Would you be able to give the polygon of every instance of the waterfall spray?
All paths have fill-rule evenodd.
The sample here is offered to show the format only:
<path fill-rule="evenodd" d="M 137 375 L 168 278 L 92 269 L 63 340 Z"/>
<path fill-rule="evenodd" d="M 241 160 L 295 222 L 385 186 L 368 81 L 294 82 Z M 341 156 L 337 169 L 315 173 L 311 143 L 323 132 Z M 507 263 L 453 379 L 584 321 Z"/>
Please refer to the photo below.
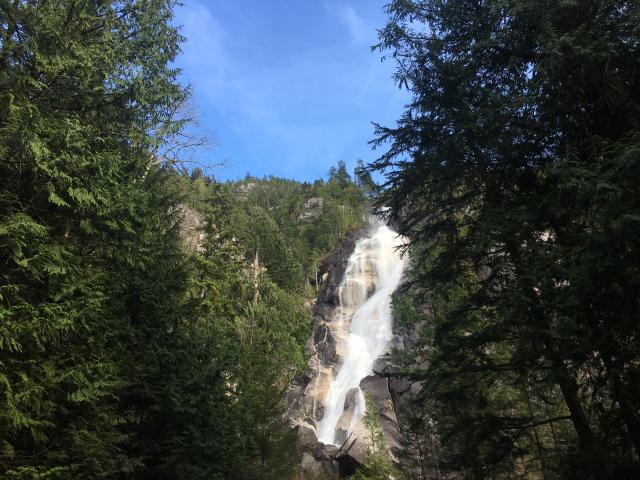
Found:
<path fill-rule="evenodd" d="M 345 398 L 351 389 L 358 388 L 361 380 L 372 373 L 375 360 L 386 351 L 392 336 L 391 296 L 398 286 L 401 280 L 406 261 L 396 249 L 402 243 L 402 239 L 386 225 L 381 225 L 375 229 L 370 237 L 359 240 L 351 256 L 339 291 L 340 307 L 338 314 L 342 316 L 341 321 L 349 321 L 349 333 L 345 343 L 343 360 L 324 400 L 324 415 L 318 426 L 318 440 L 326 444 L 336 444 L 336 429 L 344 410 Z M 356 407 L 348 428 L 347 435 L 353 429 L 364 413 L 363 393 L 359 391 L 356 400 Z M 352 312 L 351 318 L 345 318 L 345 312 Z"/>

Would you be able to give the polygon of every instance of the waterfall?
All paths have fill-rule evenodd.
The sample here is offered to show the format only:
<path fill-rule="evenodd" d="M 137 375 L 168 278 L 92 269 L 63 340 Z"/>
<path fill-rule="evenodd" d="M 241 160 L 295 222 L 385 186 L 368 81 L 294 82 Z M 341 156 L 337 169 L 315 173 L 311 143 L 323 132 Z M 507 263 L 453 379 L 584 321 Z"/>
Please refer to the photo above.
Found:
<path fill-rule="evenodd" d="M 359 389 L 355 398 L 356 405 L 346 433 L 353 430 L 356 423 L 364 414 L 364 399 L 359 387 L 361 380 L 372 373 L 374 363 L 386 350 L 392 337 L 391 296 L 400 283 L 406 261 L 395 248 L 403 243 L 396 233 L 383 224 L 375 229 L 369 237 L 359 240 L 349 260 L 339 292 L 340 306 L 336 313 L 338 322 L 345 322 L 344 328 L 348 328 L 348 333 L 343 347 L 344 357 L 324 399 L 324 415 L 318 426 L 318 440 L 326 444 L 336 444 L 336 429 L 343 413 L 348 392 L 354 388 Z"/>

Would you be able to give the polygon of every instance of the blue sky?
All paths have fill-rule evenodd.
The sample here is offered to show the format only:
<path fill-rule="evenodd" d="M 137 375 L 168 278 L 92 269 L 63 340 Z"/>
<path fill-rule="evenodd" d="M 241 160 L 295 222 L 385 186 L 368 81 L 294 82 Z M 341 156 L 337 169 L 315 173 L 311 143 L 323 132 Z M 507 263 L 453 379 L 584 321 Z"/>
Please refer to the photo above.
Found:
<path fill-rule="evenodd" d="M 225 165 L 208 171 L 219 179 L 242 178 L 248 172 L 255 176 L 272 175 L 309 181 L 325 176 L 330 166 L 343 159 L 351 169 L 358 157 L 371 162 L 380 152 L 372 152 L 368 142 L 373 136 L 372 121 L 392 126 L 401 112 L 408 95 L 396 87 L 391 77 L 395 66 L 392 60 L 380 62 L 380 52 L 371 52 L 370 46 L 377 43 L 376 29 L 384 26 L 386 19 L 383 7 L 387 0 L 247 0 L 243 1 L 215 0 L 184 0 L 184 5 L 177 10 L 176 19 L 187 39 L 177 63 L 182 70 L 182 80 L 193 87 L 193 102 L 202 127 L 213 138 L 212 148 L 195 152 L 199 162 L 212 165 L 223 161 Z"/>

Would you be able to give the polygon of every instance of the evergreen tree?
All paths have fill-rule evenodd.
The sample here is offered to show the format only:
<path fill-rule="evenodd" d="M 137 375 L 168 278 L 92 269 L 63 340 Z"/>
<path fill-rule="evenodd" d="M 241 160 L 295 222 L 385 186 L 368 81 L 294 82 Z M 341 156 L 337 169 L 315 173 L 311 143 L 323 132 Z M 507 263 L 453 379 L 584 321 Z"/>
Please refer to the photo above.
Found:
<path fill-rule="evenodd" d="M 135 448 L 137 428 L 149 405 L 127 400 L 136 371 L 149 360 L 132 356 L 141 343 L 150 348 L 148 333 L 170 329 L 175 319 L 183 270 L 176 249 L 177 216 L 170 214 L 176 197 L 164 187 L 164 172 L 152 157 L 164 140 L 156 134 L 161 129 L 169 135 L 181 127 L 169 113 L 187 97 L 175 80 L 177 72 L 168 66 L 178 51 L 179 34 L 171 25 L 173 1 L 78 2 L 61 0 L 52 2 L 0 1 L 0 255 L 2 283 L 0 298 L 0 437 L 2 444 L 0 471 L 10 478 L 93 478 L 132 474 L 147 461 Z"/>
<path fill-rule="evenodd" d="M 350 176 L 346 167 L 346 163 L 342 160 L 339 160 L 336 166 L 331 168 L 329 172 L 329 182 L 336 182 L 342 188 L 347 187 L 351 181 L 351 176 Z"/>
<path fill-rule="evenodd" d="M 390 22 L 380 33 L 382 51 L 387 49 L 398 62 L 396 82 L 412 91 L 412 100 L 395 128 L 377 127 L 377 144 L 391 141 L 391 148 L 373 167 L 387 173 L 387 184 L 377 205 L 391 207 L 390 216 L 412 243 L 416 312 L 413 320 L 424 325 L 416 361 L 430 368 L 418 375 L 429 383 L 415 409 L 423 408 L 422 419 L 434 418 L 452 466 L 465 469 L 470 478 L 487 478 L 498 472 L 509 476 L 522 461 L 545 477 L 557 475 L 567 478 L 609 478 L 631 476 L 637 471 L 639 394 L 637 364 L 638 307 L 637 235 L 638 189 L 638 77 L 640 7 L 635 2 L 621 1 L 428 0 L 390 2 Z M 429 315 L 420 314 L 430 304 Z"/>
<path fill-rule="evenodd" d="M 377 186 L 373 179 L 370 171 L 366 167 L 362 159 L 358 159 L 356 166 L 354 170 L 354 174 L 360 187 L 363 188 L 368 195 L 373 195 L 377 190 Z"/>

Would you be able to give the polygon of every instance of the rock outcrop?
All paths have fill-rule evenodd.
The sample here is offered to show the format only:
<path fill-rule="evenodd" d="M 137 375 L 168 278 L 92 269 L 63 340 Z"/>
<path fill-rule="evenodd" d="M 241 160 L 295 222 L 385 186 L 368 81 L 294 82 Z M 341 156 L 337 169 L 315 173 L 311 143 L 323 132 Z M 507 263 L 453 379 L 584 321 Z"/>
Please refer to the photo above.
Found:
<path fill-rule="evenodd" d="M 206 235 L 203 230 L 205 223 L 201 213 L 185 205 L 180 205 L 179 209 L 182 215 L 182 220 L 180 233 L 182 240 L 187 247 L 188 248 L 196 252 L 201 252 L 204 250 L 204 246 L 206 239 Z"/>
<path fill-rule="evenodd" d="M 319 218 L 322 213 L 324 205 L 324 199 L 321 197 L 311 197 L 304 203 L 302 212 L 298 215 L 297 220 L 300 221 Z"/>
<path fill-rule="evenodd" d="M 241 183 L 239 186 L 238 184 L 237 190 L 238 198 L 242 199 L 246 199 L 248 195 L 256 186 L 257 185 L 253 182 L 249 182 L 245 183 Z"/>

